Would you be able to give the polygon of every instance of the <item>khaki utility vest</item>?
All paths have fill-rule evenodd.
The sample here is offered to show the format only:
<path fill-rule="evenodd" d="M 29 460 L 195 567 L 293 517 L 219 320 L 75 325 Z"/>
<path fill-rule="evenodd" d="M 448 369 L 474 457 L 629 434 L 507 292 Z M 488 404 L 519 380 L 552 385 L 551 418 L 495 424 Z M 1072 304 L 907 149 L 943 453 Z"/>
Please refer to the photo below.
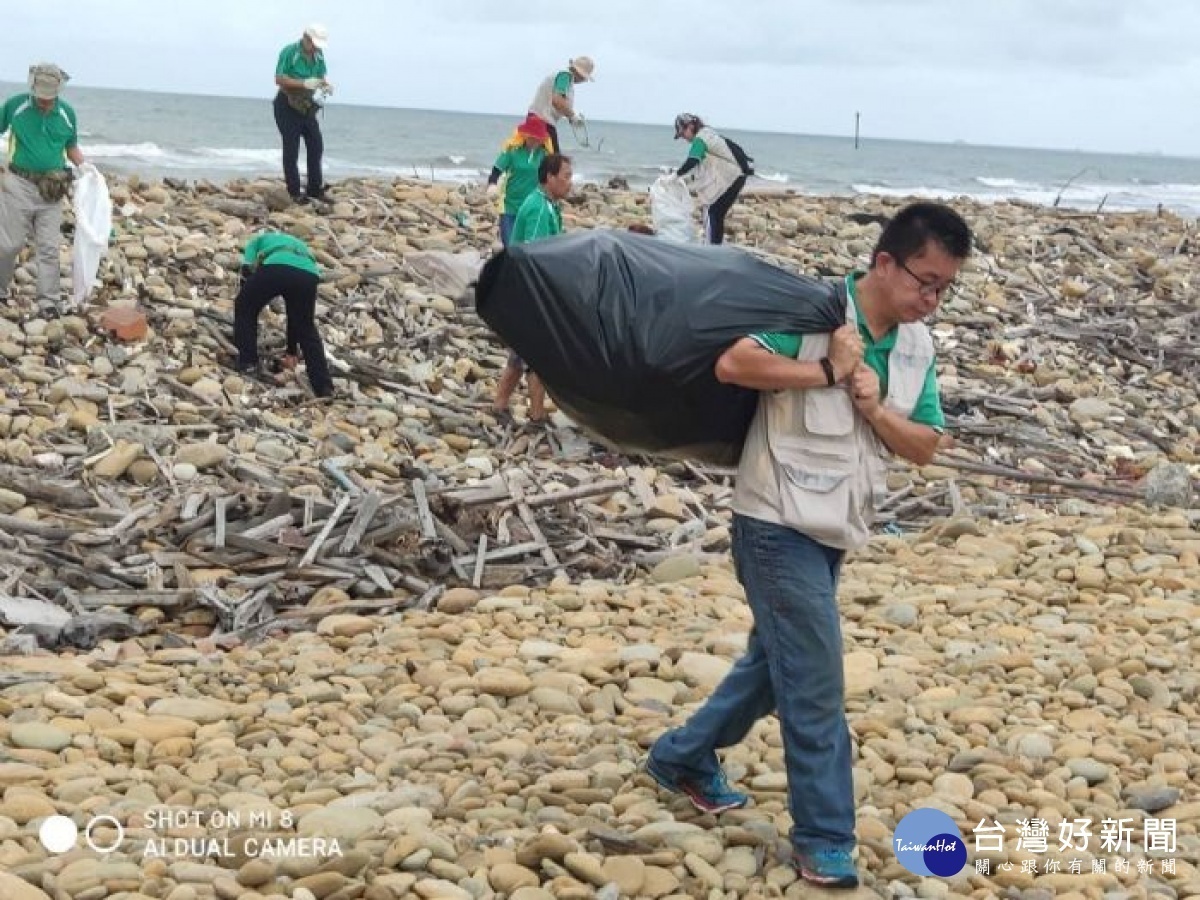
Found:
<path fill-rule="evenodd" d="M 528 112 L 535 114 L 549 124 L 556 124 L 563 116 L 554 107 L 552 102 L 554 82 L 559 72 L 548 76 L 541 82 L 529 107 Z M 574 109 L 574 84 L 572 80 L 565 95 L 571 108 Z"/>
<path fill-rule="evenodd" d="M 698 131 L 696 136 L 705 143 L 707 150 L 705 157 L 694 169 L 685 176 L 700 203 L 704 205 L 710 205 L 723 195 L 743 173 L 724 138 L 712 128 L 706 126 Z"/>
<path fill-rule="evenodd" d="M 736 513 L 790 527 L 827 546 L 845 550 L 857 549 L 868 541 L 876 506 L 886 494 L 886 448 L 863 417 L 856 412 L 849 390 L 841 384 L 831 387 L 763 392 L 740 459 L 732 505 Z M 896 343 L 888 359 L 888 391 L 884 406 L 907 419 L 919 400 L 934 353 L 932 338 L 923 323 L 900 324 Z M 804 335 L 798 360 L 817 361 L 828 354 L 829 335 Z M 853 301 L 847 297 L 847 322 L 858 324 Z"/>

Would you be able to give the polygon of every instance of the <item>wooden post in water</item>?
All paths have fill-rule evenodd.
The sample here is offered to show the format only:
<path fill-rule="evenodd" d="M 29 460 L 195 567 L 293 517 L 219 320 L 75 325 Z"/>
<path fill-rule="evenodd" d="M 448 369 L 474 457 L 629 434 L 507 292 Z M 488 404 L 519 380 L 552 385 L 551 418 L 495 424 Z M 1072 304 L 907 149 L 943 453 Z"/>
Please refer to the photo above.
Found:
<path fill-rule="evenodd" d="M 860 112 L 856 111 L 855 116 L 854 143 L 854 149 L 858 150 L 859 146 L 860 116 Z"/>

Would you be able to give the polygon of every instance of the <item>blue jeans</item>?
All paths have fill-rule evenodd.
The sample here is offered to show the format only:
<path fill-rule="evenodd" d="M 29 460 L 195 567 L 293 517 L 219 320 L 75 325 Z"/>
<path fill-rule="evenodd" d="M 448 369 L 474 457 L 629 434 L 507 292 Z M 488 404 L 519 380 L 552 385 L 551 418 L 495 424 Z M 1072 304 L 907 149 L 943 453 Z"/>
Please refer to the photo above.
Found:
<path fill-rule="evenodd" d="M 716 751 L 740 743 L 758 719 L 775 710 L 780 721 L 793 826 L 791 838 L 796 849 L 810 853 L 832 848 L 851 849 L 855 843 L 855 818 L 850 737 L 844 706 L 843 650 L 836 590 L 843 554 L 784 526 L 735 514 L 733 525 L 733 557 L 755 621 L 746 651 L 707 700 L 682 727 L 662 735 L 651 750 L 657 764 L 686 778 L 705 779 L 721 770 Z"/>
<path fill-rule="evenodd" d="M 501 214 L 499 218 L 499 232 L 502 245 L 507 249 L 515 221 L 515 215 L 507 214 Z"/>

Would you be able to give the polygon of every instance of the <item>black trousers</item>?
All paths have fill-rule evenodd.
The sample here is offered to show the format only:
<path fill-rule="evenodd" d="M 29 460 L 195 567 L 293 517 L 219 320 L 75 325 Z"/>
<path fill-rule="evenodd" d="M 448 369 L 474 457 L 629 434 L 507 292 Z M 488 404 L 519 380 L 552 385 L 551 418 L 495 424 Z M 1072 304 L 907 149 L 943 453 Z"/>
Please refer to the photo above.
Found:
<path fill-rule="evenodd" d="M 724 240 L 724 222 L 727 214 L 746 183 L 746 175 L 738 178 L 724 193 L 707 208 L 706 215 L 706 237 L 709 244 L 722 244 Z"/>
<path fill-rule="evenodd" d="M 558 135 L 557 127 L 553 124 L 547 123 L 547 129 L 551 144 L 551 152 L 557 154 L 561 154 L 562 150 Z"/>
<path fill-rule="evenodd" d="M 235 301 L 234 318 L 234 340 L 238 353 L 238 368 L 243 369 L 252 368 L 258 364 L 258 318 L 261 312 L 275 297 L 282 296 L 286 306 L 286 354 L 295 355 L 297 350 L 303 355 L 312 389 L 319 397 L 332 394 L 333 386 L 323 345 L 315 324 L 315 307 L 319 280 L 317 276 L 292 266 L 267 264 L 260 267 L 246 279 Z"/>
<path fill-rule="evenodd" d="M 319 197 L 323 189 L 322 165 L 323 149 L 323 139 L 316 113 L 305 115 L 292 108 L 283 93 L 278 92 L 273 105 L 275 120 L 282 139 L 282 162 L 287 190 L 292 197 L 300 196 L 300 180 L 298 164 L 300 140 L 304 141 L 306 150 L 307 194 L 311 197 Z"/>

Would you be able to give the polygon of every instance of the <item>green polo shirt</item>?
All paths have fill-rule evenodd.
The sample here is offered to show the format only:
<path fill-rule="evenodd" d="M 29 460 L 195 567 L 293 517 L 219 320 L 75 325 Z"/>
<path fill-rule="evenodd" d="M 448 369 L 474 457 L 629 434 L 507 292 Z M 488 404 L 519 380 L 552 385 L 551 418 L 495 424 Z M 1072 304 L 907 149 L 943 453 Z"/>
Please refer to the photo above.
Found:
<path fill-rule="evenodd" d="M 538 169 L 546 154 L 545 149 L 540 146 L 530 150 L 522 145 L 504 150 L 496 159 L 494 166 L 507 174 L 504 197 L 504 214 L 516 216 L 523 203 L 538 187 Z"/>
<path fill-rule="evenodd" d="M 876 341 L 872 336 L 858 305 L 856 286 L 857 279 L 866 273 L 854 272 L 846 280 L 849 295 L 854 305 L 859 330 L 864 346 L 864 360 L 876 373 L 880 382 L 881 395 L 886 398 L 887 393 L 890 355 L 895 346 L 899 330 L 896 326 Z M 922 391 L 910 416 L 912 421 L 943 431 L 946 426 L 936 379 L 936 366 L 932 361 L 927 371 Z M 763 347 L 775 353 L 793 358 L 798 357 L 804 336 L 793 333 L 762 333 L 751 336 Z"/>
<path fill-rule="evenodd" d="M 275 75 L 303 80 L 311 77 L 324 78 L 327 72 L 323 51 L 317 49 L 311 59 L 303 51 L 302 42 L 298 41 L 284 47 L 279 56 Z"/>
<path fill-rule="evenodd" d="M 691 142 L 687 158 L 694 159 L 701 163 L 706 157 L 708 152 L 707 144 L 697 136 Z"/>
<path fill-rule="evenodd" d="M 9 98 L 0 108 L 0 133 L 9 132 L 7 157 L 11 165 L 34 172 L 45 172 L 62 169 L 66 164 L 65 150 L 75 147 L 78 142 L 77 120 L 74 109 L 62 99 L 56 99 L 48 111 L 43 112 L 29 93 L 22 93 Z"/>
<path fill-rule="evenodd" d="M 560 234 L 563 230 L 561 209 L 558 204 L 550 200 L 540 187 L 528 196 L 518 211 L 510 238 L 510 245 L 517 245 Z"/>
<path fill-rule="evenodd" d="M 291 235 L 275 232 L 264 232 L 253 237 L 246 245 L 243 256 L 243 264 L 255 269 L 262 265 L 287 265 L 320 276 L 320 269 L 314 258 L 313 253 L 303 241 Z"/>

